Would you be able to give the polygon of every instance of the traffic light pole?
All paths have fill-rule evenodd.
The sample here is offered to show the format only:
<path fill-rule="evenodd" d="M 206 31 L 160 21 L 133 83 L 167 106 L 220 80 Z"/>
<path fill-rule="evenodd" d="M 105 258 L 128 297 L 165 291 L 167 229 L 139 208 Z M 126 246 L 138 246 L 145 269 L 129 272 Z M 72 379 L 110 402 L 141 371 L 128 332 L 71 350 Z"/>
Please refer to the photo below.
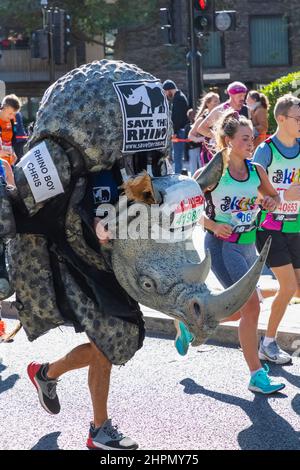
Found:
<path fill-rule="evenodd" d="M 198 99 L 202 96 L 203 90 L 203 79 L 202 62 L 202 58 L 201 54 L 197 49 L 196 42 L 196 38 L 194 30 L 194 17 L 193 12 L 194 4 L 194 0 L 189 0 L 189 34 L 190 50 L 187 55 L 188 80 L 189 86 L 190 103 L 195 111 L 198 105 Z"/>
<path fill-rule="evenodd" d="M 49 39 L 49 76 L 50 86 L 55 80 L 55 68 L 54 57 L 53 36 L 53 11 L 54 10 L 50 9 L 47 12 L 47 20 Z"/>

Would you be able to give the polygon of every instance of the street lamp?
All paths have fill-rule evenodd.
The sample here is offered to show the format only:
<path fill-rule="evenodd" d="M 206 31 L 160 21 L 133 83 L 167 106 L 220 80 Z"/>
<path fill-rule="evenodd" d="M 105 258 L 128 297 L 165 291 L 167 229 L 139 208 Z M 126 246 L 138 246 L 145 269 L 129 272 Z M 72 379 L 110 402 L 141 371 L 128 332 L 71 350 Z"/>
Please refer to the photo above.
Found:
<path fill-rule="evenodd" d="M 42 8 L 43 22 L 43 28 L 47 27 L 46 26 L 46 11 L 48 4 L 48 0 L 40 0 L 40 4 Z"/>

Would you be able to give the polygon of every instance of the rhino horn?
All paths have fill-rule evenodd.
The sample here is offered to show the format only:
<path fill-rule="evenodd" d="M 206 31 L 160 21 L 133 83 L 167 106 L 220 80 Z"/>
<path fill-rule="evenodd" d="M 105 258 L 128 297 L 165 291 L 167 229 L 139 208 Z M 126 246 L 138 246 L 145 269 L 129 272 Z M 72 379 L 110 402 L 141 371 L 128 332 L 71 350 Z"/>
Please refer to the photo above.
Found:
<path fill-rule="evenodd" d="M 203 192 L 207 191 L 210 187 L 214 187 L 219 181 L 222 175 L 224 170 L 223 157 L 223 152 L 218 152 L 210 161 L 205 167 L 203 167 L 196 178 L 196 180 L 200 187 Z"/>
<path fill-rule="evenodd" d="M 255 289 L 269 251 L 271 241 L 271 237 L 269 237 L 266 242 L 257 260 L 248 272 L 237 282 L 220 294 L 208 294 L 205 300 L 205 313 L 219 321 L 230 316 L 241 308 L 249 298 Z"/>
<path fill-rule="evenodd" d="M 211 268 L 211 258 L 210 251 L 206 249 L 206 255 L 204 259 L 201 263 L 197 264 L 189 264 L 184 266 L 183 269 L 183 277 L 185 282 L 190 283 L 204 283 L 208 275 Z"/>

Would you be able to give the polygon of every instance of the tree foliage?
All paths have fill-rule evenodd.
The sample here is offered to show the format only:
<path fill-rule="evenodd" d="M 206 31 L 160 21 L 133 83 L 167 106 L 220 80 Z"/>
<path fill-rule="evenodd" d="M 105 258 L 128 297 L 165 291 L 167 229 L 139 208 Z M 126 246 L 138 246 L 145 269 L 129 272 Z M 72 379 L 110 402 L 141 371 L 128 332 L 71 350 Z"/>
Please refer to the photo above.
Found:
<path fill-rule="evenodd" d="M 157 13 L 158 5 L 157 0 L 145 0 L 141 1 L 133 0 L 117 0 L 113 3 L 102 0 L 48 0 L 48 6 L 62 8 L 71 15 L 72 21 L 72 33 L 79 39 L 92 41 L 104 31 L 113 30 L 111 29 L 142 27 L 147 24 L 151 23 Z M 19 32 L 25 32 L 30 33 L 33 29 L 38 29 L 42 27 L 42 9 L 40 4 L 40 0 L 0 0 L 0 25 L 2 29 L 2 34 L 11 30 Z"/>
<path fill-rule="evenodd" d="M 277 99 L 284 95 L 284 94 L 291 93 L 300 98 L 300 71 L 298 72 L 291 73 L 276 80 L 264 87 L 261 91 L 263 93 L 268 97 L 270 103 L 269 116 L 269 132 L 275 132 L 277 125 L 274 116 L 274 107 L 276 103 Z"/>

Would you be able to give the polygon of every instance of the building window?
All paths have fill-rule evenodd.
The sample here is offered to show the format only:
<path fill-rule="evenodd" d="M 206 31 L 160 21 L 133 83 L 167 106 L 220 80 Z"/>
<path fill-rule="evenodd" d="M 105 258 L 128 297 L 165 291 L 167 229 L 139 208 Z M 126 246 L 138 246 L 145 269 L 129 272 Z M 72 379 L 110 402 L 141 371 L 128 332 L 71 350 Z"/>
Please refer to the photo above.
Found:
<path fill-rule="evenodd" d="M 251 66 L 268 66 L 289 65 L 289 49 L 288 26 L 288 19 L 284 16 L 257 16 L 250 18 L 250 30 L 251 52 Z"/>
<path fill-rule="evenodd" d="M 205 37 L 203 49 L 203 62 L 204 68 L 220 68 L 224 66 L 223 55 L 223 43 L 221 33 L 217 32 L 213 32 Z"/>

